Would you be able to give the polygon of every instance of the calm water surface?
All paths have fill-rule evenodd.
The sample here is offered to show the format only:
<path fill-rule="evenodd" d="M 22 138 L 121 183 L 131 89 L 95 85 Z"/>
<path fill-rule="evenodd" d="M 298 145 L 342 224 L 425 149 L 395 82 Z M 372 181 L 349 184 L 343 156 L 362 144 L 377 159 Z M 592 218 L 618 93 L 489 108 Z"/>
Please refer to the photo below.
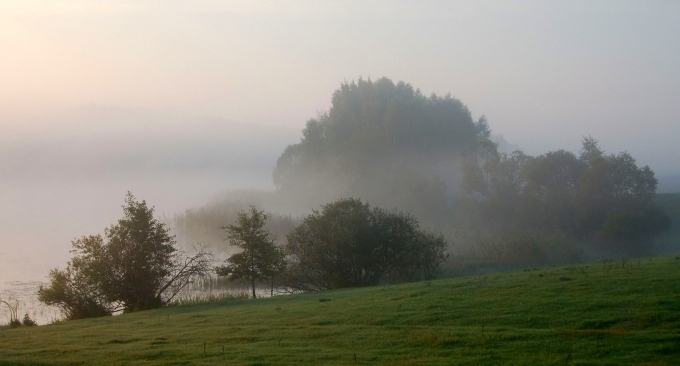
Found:
<path fill-rule="evenodd" d="M 38 301 L 36 296 L 39 286 L 46 283 L 51 266 L 47 263 L 32 259 L 27 253 L 14 253 L 0 252 L 0 299 L 7 302 L 16 308 L 18 316 L 21 320 L 26 313 L 31 319 L 36 320 L 40 326 L 61 318 L 61 313 L 57 308 L 45 306 Z M 0 324 L 7 324 L 10 320 L 10 310 L 6 304 L 0 303 Z"/>

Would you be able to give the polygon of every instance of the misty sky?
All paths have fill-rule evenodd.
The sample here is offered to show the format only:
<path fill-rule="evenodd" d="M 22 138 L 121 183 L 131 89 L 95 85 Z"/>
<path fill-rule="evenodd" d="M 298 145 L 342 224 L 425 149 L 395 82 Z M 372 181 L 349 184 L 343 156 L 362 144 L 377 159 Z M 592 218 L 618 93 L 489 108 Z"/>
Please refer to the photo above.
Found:
<path fill-rule="evenodd" d="M 306 120 L 329 108 L 331 94 L 345 80 L 386 77 L 407 82 L 425 93 L 450 94 L 469 106 L 474 119 L 485 114 L 493 131 L 532 155 L 562 148 L 577 152 L 583 135 L 596 137 L 607 152 L 629 151 L 641 164 L 649 164 L 658 176 L 680 174 L 680 150 L 676 145 L 680 130 L 680 1 L 103 1 L 0 1 L 0 262 L 14 253 L 41 257 L 54 267 L 57 258 L 67 258 L 72 237 L 97 233 L 118 218 L 127 189 L 169 215 L 204 203 L 220 190 L 246 187 L 271 188 L 270 172 L 285 145 L 297 142 Z"/>

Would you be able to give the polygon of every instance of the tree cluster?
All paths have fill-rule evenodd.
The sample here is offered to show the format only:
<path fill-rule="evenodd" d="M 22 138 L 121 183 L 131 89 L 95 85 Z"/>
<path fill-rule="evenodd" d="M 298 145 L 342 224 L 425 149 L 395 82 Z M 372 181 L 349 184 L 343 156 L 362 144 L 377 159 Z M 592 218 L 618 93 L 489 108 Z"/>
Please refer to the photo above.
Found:
<path fill-rule="evenodd" d="M 110 315 L 118 311 L 132 311 L 152 309 L 165 305 L 170 301 L 185 287 L 198 277 L 207 274 L 210 268 L 211 255 L 200 249 L 195 255 L 187 256 L 175 247 L 174 237 L 169 234 L 165 225 L 153 217 L 154 208 L 149 208 L 144 201 L 139 202 L 128 192 L 123 210 L 125 216 L 115 224 L 106 229 L 104 235 L 93 235 L 80 238 L 72 242 L 74 256 L 63 270 L 55 269 L 50 272 L 50 284 L 46 287 L 41 286 L 38 292 L 39 300 L 46 304 L 60 307 L 68 319 L 75 319 Z"/>
<path fill-rule="evenodd" d="M 227 265 L 217 268 L 217 273 L 232 280 L 247 279 L 251 284 L 254 298 L 256 281 L 269 278 L 273 287 L 274 276 L 280 276 L 279 286 L 292 291 L 309 291 L 375 285 L 382 281 L 395 283 L 435 278 L 443 262 L 447 245 L 443 237 L 421 230 L 416 219 L 408 215 L 371 207 L 357 199 L 342 199 L 324 206 L 321 212 L 316 211 L 307 217 L 287 235 L 287 243 L 284 248 L 277 248 L 271 235 L 263 228 L 268 215 L 254 207 L 239 213 L 236 224 L 225 227 L 230 242 L 242 250 L 227 259 Z"/>
<path fill-rule="evenodd" d="M 475 122 L 466 106 L 458 100 L 448 95 L 441 97 L 435 95 L 425 96 L 408 84 L 401 82 L 396 84 L 384 77 L 375 81 L 360 79 L 356 82 L 345 83 L 333 94 L 331 107 L 328 112 L 308 121 L 299 143 L 288 146 L 278 159 L 272 178 L 282 194 L 296 197 L 297 201 L 309 207 L 347 197 L 359 197 L 384 207 L 397 207 L 428 221 L 444 221 L 450 211 L 450 193 L 459 186 L 458 159 L 476 140 L 488 138 L 489 130 L 484 116 Z"/>
<path fill-rule="evenodd" d="M 653 203 L 657 182 L 650 167 L 638 167 L 635 161 L 628 153 L 606 154 L 600 149 L 596 140 L 590 137 L 584 139 L 580 156 L 567 151 L 560 150 L 533 157 L 517 151 L 509 155 L 498 152 L 491 142 L 480 143 L 471 150 L 464 164 L 464 179 L 462 185 L 466 200 L 465 210 L 467 219 L 495 232 L 506 232 L 510 230 L 539 233 L 560 233 L 568 235 L 577 240 L 597 245 L 629 255 L 638 255 L 646 252 L 652 239 L 670 226 L 669 218 Z"/>

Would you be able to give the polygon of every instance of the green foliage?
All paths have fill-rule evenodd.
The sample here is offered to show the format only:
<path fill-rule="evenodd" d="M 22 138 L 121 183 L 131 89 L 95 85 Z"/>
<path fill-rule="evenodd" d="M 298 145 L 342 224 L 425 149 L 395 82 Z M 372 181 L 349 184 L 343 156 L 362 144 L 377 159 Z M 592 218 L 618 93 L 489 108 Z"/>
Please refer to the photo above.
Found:
<path fill-rule="evenodd" d="M 317 211 L 303 219 L 302 223 L 288 236 L 288 242 L 286 247 L 290 262 L 289 272 L 287 274 L 287 286 L 293 289 L 306 291 L 374 285 L 387 278 L 390 282 L 400 282 L 434 278 L 443 261 L 446 243 L 442 237 L 421 231 L 416 219 L 411 216 L 399 213 L 389 212 L 379 208 L 373 208 L 357 199 L 344 199 L 325 205 L 321 212 Z"/>
<path fill-rule="evenodd" d="M 244 211 L 239 212 L 236 223 L 222 228 L 227 231 L 227 238 L 231 245 L 240 248 L 241 252 L 231 255 L 227 260 L 227 266 L 223 266 L 216 269 L 218 275 L 228 276 L 230 280 L 246 279 L 251 282 L 252 292 L 252 297 L 256 298 L 255 287 L 256 281 L 268 278 L 272 278 L 282 272 L 285 268 L 284 252 L 276 246 L 274 237 L 267 231 L 263 229 L 270 215 L 258 210 L 255 206 L 250 206 L 248 212 Z"/>
<path fill-rule="evenodd" d="M 661 209 L 646 204 L 644 207 L 627 207 L 610 211 L 601 229 L 598 233 L 609 245 L 625 248 L 627 252 L 634 254 L 644 254 L 644 248 L 639 247 L 639 243 L 652 241 L 657 234 L 669 229 L 671 225 L 670 218 Z"/>
<path fill-rule="evenodd" d="M 30 318 L 28 314 L 25 314 L 21 323 L 22 323 L 23 326 L 36 326 L 37 324 L 34 320 Z"/>
<path fill-rule="evenodd" d="M 74 256 L 68 263 L 65 270 L 54 269 L 50 273 L 50 286 L 46 287 L 41 286 L 38 292 L 39 300 L 46 304 L 60 307 L 68 319 L 75 319 L 110 315 L 118 310 L 128 311 L 145 310 L 159 307 L 168 303 L 178 292 L 195 278 L 208 272 L 210 255 L 201 250 L 193 256 L 187 257 L 175 248 L 174 237 L 170 235 L 164 225 L 153 217 L 153 208 L 149 208 L 144 201 L 139 202 L 128 192 L 123 210 L 125 216 L 105 230 L 105 238 L 100 235 L 93 235 L 80 238 L 72 242 Z"/>
<path fill-rule="evenodd" d="M 596 140 L 585 137 L 580 157 L 562 149 L 535 157 L 526 156 L 519 151 L 509 155 L 498 152 L 493 144 L 481 142 L 471 150 L 464 164 L 465 175 L 462 186 L 465 196 L 462 218 L 502 235 L 506 232 L 519 231 L 541 235 L 555 233 L 628 255 L 638 255 L 649 253 L 651 241 L 670 226 L 669 218 L 654 205 L 653 199 L 657 181 L 648 166 L 640 168 L 629 154 L 607 155 L 600 150 Z"/>
<path fill-rule="evenodd" d="M 511 224 L 520 219 L 516 211 L 522 200 L 521 194 L 525 186 L 523 171 L 531 158 L 518 151 L 510 155 L 498 153 L 495 144 L 489 141 L 481 141 L 473 146 L 468 152 L 463 163 L 463 179 L 461 185 L 464 195 L 462 214 L 463 220 L 474 223 L 483 223 L 486 230 L 496 230 Z"/>
<path fill-rule="evenodd" d="M 375 81 L 360 79 L 356 82 L 344 83 L 333 95 L 331 108 L 328 112 L 308 121 L 300 143 L 288 146 L 279 158 L 273 174 L 274 182 L 283 194 L 296 196 L 307 207 L 345 197 L 361 197 L 382 206 L 398 207 L 432 223 L 441 223 L 447 220 L 450 213 L 450 194 L 459 185 L 458 158 L 476 140 L 486 140 L 489 134 L 488 125 L 484 116 L 475 123 L 466 105 L 449 96 L 425 96 L 408 84 L 401 82 L 396 84 L 385 77 Z"/>
<path fill-rule="evenodd" d="M 680 355 L 678 347 L 680 260 L 674 257 L 621 261 L 454 278 L 398 285 L 366 287 L 252 300 L 235 300 L 190 306 L 179 306 L 112 317 L 13 330 L 0 329 L 0 364 L 19 365 L 133 364 L 240 365 L 349 365 L 448 365 L 452 363 L 469 365 L 675 365 Z"/>
<path fill-rule="evenodd" d="M 579 262 L 584 259 L 582 251 L 573 244 L 571 237 L 558 233 L 546 234 L 518 231 L 502 231 L 479 241 L 476 247 L 477 253 L 476 258 L 463 255 L 454 256 L 449 263 L 460 273 L 486 266 L 488 271 L 492 270 L 521 268 Z"/>
<path fill-rule="evenodd" d="M 116 310 L 115 305 L 108 303 L 105 295 L 98 286 L 95 278 L 88 277 L 87 271 L 84 267 L 82 271 L 83 261 L 73 261 L 72 259 L 64 270 L 52 269 L 49 275 L 51 284 L 47 287 L 41 286 L 38 291 L 38 299 L 47 305 L 59 307 L 66 318 L 72 320 L 85 318 L 107 316 L 112 314 Z M 85 238 L 79 240 L 87 240 L 102 239 L 98 236 Z"/>
<path fill-rule="evenodd" d="M 148 208 L 145 201 L 137 202 L 132 195 L 128 194 L 124 211 L 124 217 L 105 231 L 107 242 L 106 246 L 101 245 L 96 248 L 81 247 L 74 245 L 75 249 L 86 255 L 92 255 L 102 258 L 101 262 L 92 262 L 95 266 L 93 274 L 98 275 L 100 288 L 107 296 L 109 301 L 122 301 L 125 310 L 144 310 L 158 307 L 164 304 L 161 295 L 167 277 L 171 274 L 172 264 L 172 256 L 176 250 L 174 246 L 175 241 L 163 224 L 153 217 L 153 208 Z"/>
<path fill-rule="evenodd" d="M 659 250 L 668 254 L 673 253 L 680 253 L 680 193 L 676 193 L 672 194 L 659 194 L 655 195 L 654 200 L 655 205 L 660 208 L 663 212 L 667 214 L 670 219 L 671 223 L 670 229 L 664 232 L 657 240 Z"/>
<path fill-rule="evenodd" d="M 17 328 L 21 326 L 22 324 L 20 320 L 18 319 L 12 319 L 11 321 L 10 319 L 9 326 L 11 328 Z"/>

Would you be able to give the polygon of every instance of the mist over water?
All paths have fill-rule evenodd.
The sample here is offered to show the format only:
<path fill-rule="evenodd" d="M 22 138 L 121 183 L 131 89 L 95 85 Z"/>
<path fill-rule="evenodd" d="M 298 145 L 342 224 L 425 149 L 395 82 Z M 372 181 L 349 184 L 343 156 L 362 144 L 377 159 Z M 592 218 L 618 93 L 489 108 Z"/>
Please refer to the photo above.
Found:
<path fill-rule="evenodd" d="M 156 208 L 156 216 L 170 224 L 172 217 L 190 208 L 203 206 L 224 192 L 236 189 L 272 189 L 271 172 L 278 156 L 286 145 L 296 140 L 299 131 L 295 129 L 240 124 L 225 120 L 138 111 L 88 108 L 57 116 L 33 128 L 0 137 L 0 262 L 0 298 L 21 298 L 20 310 L 35 301 L 34 295 L 40 282 L 45 281 L 51 268 L 63 268 L 70 257 L 71 241 L 78 237 L 99 233 L 122 217 L 122 207 L 127 190 Z M 0 323 L 5 323 L 0 312 Z"/>

